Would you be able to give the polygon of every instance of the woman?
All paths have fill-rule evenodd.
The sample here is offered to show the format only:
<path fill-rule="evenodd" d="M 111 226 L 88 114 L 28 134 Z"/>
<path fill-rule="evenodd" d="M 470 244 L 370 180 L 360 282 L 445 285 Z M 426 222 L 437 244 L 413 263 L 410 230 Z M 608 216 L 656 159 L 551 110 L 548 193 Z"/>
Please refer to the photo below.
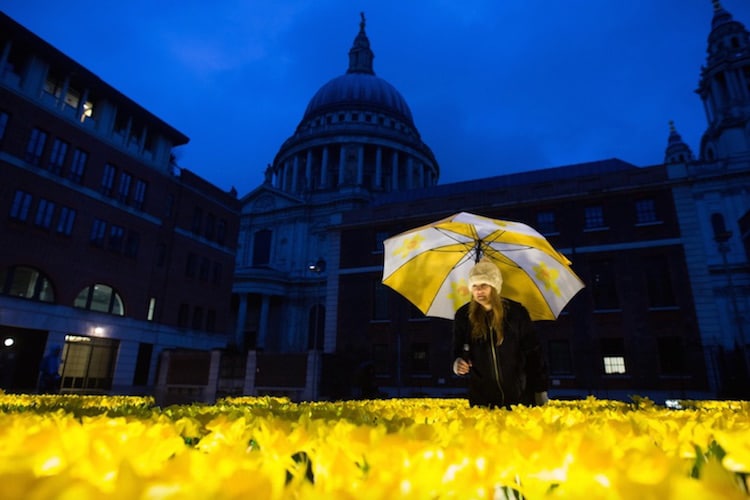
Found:
<path fill-rule="evenodd" d="M 527 310 L 520 304 L 500 296 L 503 280 L 499 268 L 489 260 L 483 258 L 469 272 L 469 285 L 473 300 L 456 311 L 453 332 L 454 351 L 456 358 L 453 364 L 453 371 L 458 375 L 469 375 L 468 398 L 471 406 L 506 407 L 517 404 L 538 405 L 547 403 L 548 378 L 547 367 L 540 343 Z"/>

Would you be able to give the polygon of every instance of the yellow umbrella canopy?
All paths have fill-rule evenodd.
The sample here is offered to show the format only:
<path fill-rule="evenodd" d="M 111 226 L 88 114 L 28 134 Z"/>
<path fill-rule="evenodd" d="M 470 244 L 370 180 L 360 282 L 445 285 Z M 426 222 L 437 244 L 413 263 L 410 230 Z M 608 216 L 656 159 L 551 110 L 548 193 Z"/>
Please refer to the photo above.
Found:
<path fill-rule="evenodd" d="M 524 305 L 533 320 L 555 320 L 567 303 L 584 285 L 570 267 L 570 261 L 553 247 L 542 235 L 529 226 L 522 223 L 489 218 L 465 212 L 461 212 L 447 218 L 394 236 L 384 241 L 384 266 L 382 282 L 408 299 L 426 315 L 453 319 L 456 310 L 471 299 L 468 283 L 469 270 L 482 257 L 489 258 L 499 267 L 503 276 L 501 295 Z"/>

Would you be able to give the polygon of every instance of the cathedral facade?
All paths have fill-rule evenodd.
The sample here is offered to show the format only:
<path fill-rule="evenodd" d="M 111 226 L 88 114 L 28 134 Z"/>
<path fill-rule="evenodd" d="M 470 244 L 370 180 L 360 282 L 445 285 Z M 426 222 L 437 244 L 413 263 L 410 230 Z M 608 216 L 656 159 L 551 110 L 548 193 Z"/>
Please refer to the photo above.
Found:
<path fill-rule="evenodd" d="M 746 27 L 715 1 L 705 64 L 700 70 L 697 93 L 706 110 L 707 126 L 696 156 L 670 123 L 663 163 L 640 167 L 615 159 L 440 185 L 438 162 L 421 137 L 406 101 L 393 86 L 376 76 L 363 18 L 351 49 L 347 73 L 324 84 L 310 101 L 297 128 L 267 168 L 265 183 L 243 197 L 233 303 L 236 318 L 234 345 L 246 353 L 259 378 L 245 387 L 246 392 L 334 398 L 358 396 L 368 387 L 383 395 L 460 395 L 464 382 L 451 374 L 450 321 L 425 317 L 397 293 L 381 285 L 384 238 L 462 211 L 524 222 L 538 229 L 568 258 L 586 285 L 556 321 L 538 323 L 552 371 L 552 397 L 652 395 L 659 398 L 746 396 L 750 274 L 748 270 L 750 215 L 750 40 Z M 262 379 L 276 356 L 295 366 L 293 381 L 279 374 Z"/>

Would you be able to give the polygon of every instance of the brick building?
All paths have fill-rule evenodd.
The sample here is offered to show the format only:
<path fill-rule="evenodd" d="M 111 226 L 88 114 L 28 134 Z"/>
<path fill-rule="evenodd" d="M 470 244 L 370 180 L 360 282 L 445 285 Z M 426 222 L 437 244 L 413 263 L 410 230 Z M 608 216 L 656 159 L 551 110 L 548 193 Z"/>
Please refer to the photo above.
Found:
<path fill-rule="evenodd" d="M 238 228 L 239 203 L 234 193 L 225 192 L 174 163 L 174 148 L 189 142 L 187 137 L 5 15 L 0 13 L 0 261 L 0 326 L 3 384 L 5 390 L 34 390 L 40 359 L 51 346 L 62 347 L 61 388 L 64 392 L 144 392 L 154 384 L 160 352 L 171 347 L 203 349 L 226 346 L 230 327 L 229 307 Z"/>

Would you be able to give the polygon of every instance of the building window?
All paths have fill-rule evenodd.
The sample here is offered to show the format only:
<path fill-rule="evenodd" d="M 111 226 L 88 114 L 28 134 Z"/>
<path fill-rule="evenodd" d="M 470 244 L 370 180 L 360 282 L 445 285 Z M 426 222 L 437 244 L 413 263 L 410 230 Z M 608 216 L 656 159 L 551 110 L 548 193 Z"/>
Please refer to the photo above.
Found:
<path fill-rule="evenodd" d="M 670 270 L 670 263 L 668 257 L 664 255 L 655 255 L 644 258 L 642 266 L 647 285 L 647 290 L 649 305 L 651 307 L 671 307 L 676 305 L 676 300 L 672 285 L 672 280 Z"/>
<path fill-rule="evenodd" d="M 221 282 L 222 268 L 222 264 L 219 262 L 216 262 L 213 264 L 212 283 L 218 286 Z"/>
<path fill-rule="evenodd" d="M 31 194 L 20 190 L 16 190 L 10 212 L 10 218 L 20 221 L 26 221 L 28 217 L 32 200 Z"/>
<path fill-rule="evenodd" d="M 207 310 L 205 330 L 209 332 L 214 332 L 216 327 L 216 311 L 212 309 Z"/>
<path fill-rule="evenodd" d="M 69 179 L 77 183 L 82 183 L 88 156 L 87 152 L 79 149 L 75 149 L 74 153 L 70 168 L 69 175 Z"/>
<path fill-rule="evenodd" d="M 665 375 L 673 375 L 685 373 L 685 353 L 684 342 L 682 338 L 678 336 L 667 336 L 663 337 L 659 337 L 657 341 L 661 373 Z"/>
<path fill-rule="evenodd" d="M 607 374 L 622 374 L 626 373 L 625 362 L 624 342 L 622 338 L 601 338 L 600 342 L 604 373 Z"/>
<path fill-rule="evenodd" d="M 389 301 L 390 295 L 388 291 L 388 288 L 379 281 L 375 282 L 373 297 L 373 302 L 372 319 L 376 321 L 381 320 L 389 320 Z"/>
<path fill-rule="evenodd" d="M 572 364 L 569 341 L 567 340 L 559 340 L 555 339 L 548 342 L 549 367 L 552 374 L 568 374 L 572 373 Z"/>
<path fill-rule="evenodd" d="M 181 303 L 178 310 L 178 316 L 177 320 L 178 326 L 183 328 L 187 327 L 188 323 L 189 313 L 189 305 L 185 303 Z"/>
<path fill-rule="evenodd" d="M 226 227 L 227 223 L 225 219 L 220 219 L 218 222 L 216 232 L 216 243 L 223 246 L 225 244 L 226 236 Z"/>
<path fill-rule="evenodd" d="M 119 341 L 111 339 L 73 335 L 67 335 L 62 355 L 65 360 L 61 376 L 61 388 L 63 392 L 75 392 L 84 390 L 101 392 L 111 390 L 116 356 L 119 348 Z"/>
<path fill-rule="evenodd" d="M 604 370 L 605 374 L 622 374 L 626 373 L 625 366 L 624 357 L 618 356 L 603 356 Z"/>
<path fill-rule="evenodd" d="M 37 208 L 34 223 L 37 227 L 48 229 L 50 229 L 55 209 L 55 203 L 45 199 L 40 199 Z"/>
<path fill-rule="evenodd" d="M 140 237 L 139 233 L 131 230 L 128 232 L 124 247 L 124 253 L 127 257 L 136 258 L 138 251 L 139 247 Z"/>
<path fill-rule="evenodd" d="M 116 167 L 113 165 L 108 163 L 104 165 L 104 167 L 100 189 L 101 193 L 109 197 L 112 193 L 112 191 L 116 174 Z"/>
<path fill-rule="evenodd" d="M 551 211 L 543 211 L 537 213 L 536 218 L 536 228 L 540 233 L 545 234 L 552 234 L 557 233 L 557 228 L 556 224 L 555 213 Z"/>
<path fill-rule="evenodd" d="M 47 137 L 47 133 L 38 128 L 34 128 L 32 131 L 26 146 L 25 160 L 30 163 L 38 166 L 40 163 Z"/>
<path fill-rule="evenodd" d="M 109 250 L 118 253 L 122 252 L 124 239 L 125 229 L 122 227 L 114 224 L 110 226 L 109 237 Z"/>
<path fill-rule="evenodd" d="M 192 224 L 192 230 L 193 234 L 198 235 L 201 233 L 201 228 L 203 221 L 203 211 L 201 207 L 195 207 L 194 210 Z"/>
<path fill-rule="evenodd" d="M 195 277 L 197 269 L 197 256 L 193 253 L 189 253 L 187 257 L 186 265 L 185 270 L 185 275 L 191 278 Z"/>
<path fill-rule="evenodd" d="M 7 130 L 7 125 L 9 121 L 9 114 L 6 112 L 0 111 L 0 140 L 4 139 L 6 128 Z"/>
<path fill-rule="evenodd" d="M 204 234 L 205 238 L 209 241 L 212 241 L 214 237 L 216 226 L 216 218 L 214 214 L 208 213 L 206 217 L 206 222 Z"/>
<path fill-rule="evenodd" d="M 372 358 L 374 366 L 374 370 L 376 374 L 385 375 L 389 374 L 388 349 L 388 344 L 382 343 L 372 344 Z"/>
<path fill-rule="evenodd" d="M 429 343 L 413 343 L 411 347 L 411 369 L 413 374 L 424 374 L 429 373 L 430 366 L 429 361 Z"/>
<path fill-rule="evenodd" d="M 163 243 L 158 243 L 157 247 L 156 266 L 160 268 L 164 266 L 166 262 L 167 246 Z"/>
<path fill-rule="evenodd" d="M 149 321 L 153 321 L 155 316 L 155 311 L 157 300 L 155 297 L 151 297 L 149 300 L 148 308 L 147 313 L 147 320 Z"/>
<path fill-rule="evenodd" d="M 636 201 L 635 210 L 636 208 L 636 224 L 650 224 L 658 222 L 658 221 L 654 199 L 645 199 Z"/>
<path fill-rule="evenodd" d="M 584 223 L 584 229 L 600 229 L 605 227 L 603 209 L 601 206 L 590 206 L 585 208 Z"/>
<path fill-rule="evenodd" d="M 272 233 L 271 230 L 264 229 L 254 233 L 253 244 L 252 267 L 265 267 L 270 264 L 271 242 L 271 237 Z"/>
<path fill-rule="evenodd" d="M 86 287 L 79 293 L 74 302 L 74 307 L 112 314 L 120 316 L 124 316 L 124 304 L 120 296 L 112 287 L 102 284 L 94 284 L 96 285 Z"/>
<path fill-rule="evenodd" d="M 610 310 L 619 308 L 619 301 L 616 288 L 614 266 L 611 261 L 606 260 L 591 262 L 590 266 L 591 272 L 591 281 L 589 284 L 594 300 L 594 305 L 596 310 Z"/>
<path fill-rule="evenodd" d="M 55 296 L 51 281 L 47 277 L 37 270 L 33 268 L 22 266 L 15 266 L 0 270 L 0 291 L 7 295 L 45 302 L 55 302 Z"/>
<path fill-rule="evenodd" d="M 146 182 L 140 179 L 136 179 L 133 195 L 133 206 L 138 209 L 142 209 L 144 204 L 147 186 Z"/>
<path fill-rule="evenodd" d="M 56 230 L 58 234 L 63 234 L 67 236 L 71 236 L 76 216 L 76 210 L 65 206 L 61 206 L 60 208 Z"/>
<path fill-rule="evenodd" d="M 129 199 L 130 193 L 130 189 L 132 181 L 132 175 L 126 172 L 121 172 L 120 179 L 118 187 L 118 193 L 117 197 L 120 202 L 127 204 Z"/>
<path fill-rule="evenodd" d="M 210 266 L 210 262 L 208 258 L 204 256 L 205 257 L 201 257 L 199 269 L 199 279 L 202 281 L 208 281 L 209 277 Z"/>
<path fill-rule="evenodd" d="M 61 173 L 63 165 L 65 161 L 69 145 L 68 143 L 58 138 L 55 138 L 52 148 L 48 163 L 49 171 L 58 175 Z"/>
<path fill-rule="evenodd" d="M 107 223 L 101 219 L 95 218 L 92 225 L 90 236 L 90 241 L 91 245 L 99 247 L 103 247 L 104 246 Z"/>
<path fill-rule="evenodd" d="M 203 307 L 195 307 L 193 311 L 192 325 L 192 329 L 197 330 L 201 330 L 203 327 Z"/>

